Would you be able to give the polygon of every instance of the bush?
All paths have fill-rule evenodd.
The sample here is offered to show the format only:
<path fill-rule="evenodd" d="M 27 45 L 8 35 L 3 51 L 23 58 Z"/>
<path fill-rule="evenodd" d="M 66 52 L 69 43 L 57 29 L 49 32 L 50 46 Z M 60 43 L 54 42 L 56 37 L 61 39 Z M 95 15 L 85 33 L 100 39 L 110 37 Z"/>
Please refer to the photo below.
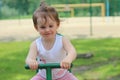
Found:
<path fill-rule="evenodd" d="M 9 18 L 14 17 L 19 15 L 19 13 L 15 8 L 11 8 L 6 5 L 2 7 L 1 8 L 1 13 L 0 17 L 3 18 Z"/>

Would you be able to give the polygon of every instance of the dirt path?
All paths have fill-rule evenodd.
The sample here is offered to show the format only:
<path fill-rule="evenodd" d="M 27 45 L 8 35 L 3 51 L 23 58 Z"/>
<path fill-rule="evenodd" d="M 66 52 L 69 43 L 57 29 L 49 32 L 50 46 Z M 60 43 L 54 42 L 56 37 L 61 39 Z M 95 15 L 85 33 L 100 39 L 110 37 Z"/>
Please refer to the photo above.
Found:
<path fill-rule="evenodd" d="M 120 37 L 120 25 L 119 20 L 120 22 L 120 17 L 111 18 L 113 17 L 107 18 L 100 18 L 96 17 L 92 18 L 92 24 L 90 24 L 90 18 L 88 17 L 89 18 L 85 17 L 87 18 L 67 18 L 61 19 L 61 24 L 58 32 L 59 32 L 71 39 L 72 38 L 98 38 L 115 37 Z M 0 20 L 0 41 L 18 40 L 22 40 L 33 39 L 39 36 L 39 35 L 35 30 L 33 27 L 32 19 L 20 19 L 18 20 Z M 92 27 L 89 26 L 92 25 Z"/>

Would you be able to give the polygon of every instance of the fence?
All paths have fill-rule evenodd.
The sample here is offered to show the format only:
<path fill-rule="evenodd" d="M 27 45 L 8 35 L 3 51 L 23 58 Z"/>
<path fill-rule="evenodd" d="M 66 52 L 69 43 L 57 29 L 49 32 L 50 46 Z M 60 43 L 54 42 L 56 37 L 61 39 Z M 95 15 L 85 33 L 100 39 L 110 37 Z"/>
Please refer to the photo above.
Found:
<path fill-rule="evenodd" d="M 120 8 L 119 10 L 120 4 L 120 0 L 59 0 L 61 1 L 57 0 L 46 0 L 46 1 L 48 4 L 53 6 L 57 8 L 57 9 L 61 7 L 63 7 L 57 11 L 59 11 L 60 17 L 89 17 L 90 15 L 93 16 L 120 16 Z M 34 11 L 39 5 L 40 0 L 19 0 L 21 1 L 17 0 L 0 0 L 0 19 L 11 18 L 19 18 L 24 16 L 26 17 L 30 17 Z"/>

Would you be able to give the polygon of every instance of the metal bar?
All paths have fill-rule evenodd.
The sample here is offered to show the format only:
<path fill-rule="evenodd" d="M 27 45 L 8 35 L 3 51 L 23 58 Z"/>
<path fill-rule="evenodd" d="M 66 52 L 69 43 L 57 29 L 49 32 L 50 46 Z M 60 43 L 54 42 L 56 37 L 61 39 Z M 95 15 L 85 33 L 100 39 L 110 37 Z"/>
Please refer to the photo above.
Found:
<path fill-rule="evenodd" d="M 83 3 L 81 4 L 66 4 L 70 7 L 90 7 L 89 3 L 84 3 L 86 4 Z M 105 3 L 91 3 L 92 8 L 94 6 L 101 6 Z M 56 5 L 52 5 L 50 6 L 57 7 L 65 7 L 67 5 L 65 4 L 58 4 Z"/>
<path fill-rule="evenodd" d="M 109 0 L 106 0 L 106 16 L 109 16 L 109 9 L 110 5 L 109 4 Z"/>
<path fill-rule="evenodd" d="M 52 80 L 52 74 L 51 70 L 52 68 L 47 67 L 46 70 L 46 80 Z"/>
<path fill-rule="evenodd" d="M 46 76 L 47 80 L 52 80 L 52 71 L 51 73 L 52 68 L 60 68 L 60 66 L 61 68 L 60 63 L 48 63 L 46 64 L 40 64 L 38 65 L 38 69 L 46 69 Z M 26 64 L 25 67 L 25 69 L 30 69 L 29 65 Z M 70 68 L 69 71 L 71 72 Z M 72 68 L 72 63 L 71 66 Z"/>
<path fill-rule="evenodd" d="M 92 0 L 90 0 L 90 36 L 93 36 L 93 29 L 92 26 L 93 28 L 92 21 Z"/>

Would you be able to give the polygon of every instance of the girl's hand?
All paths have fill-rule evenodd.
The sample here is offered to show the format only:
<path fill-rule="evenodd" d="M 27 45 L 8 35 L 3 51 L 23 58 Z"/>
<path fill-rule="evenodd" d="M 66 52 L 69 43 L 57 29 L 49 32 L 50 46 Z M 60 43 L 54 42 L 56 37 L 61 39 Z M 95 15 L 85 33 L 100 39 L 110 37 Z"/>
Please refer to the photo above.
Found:
<path fill-rule="evenodd" d="M 71 65 L 71 61 L 70 63 L 69 59 L 66 59 L 66 58 L 62 60 L 60 64 L 61 68 L 66 69 L 70 69 Z"/>
<path fill-rule="evenodd" d="M 38 69 L 38 62 L 35 60 L 29 60 L 27 63 L 29 66 L 31 70 L 35 70 Z"/>
<path fill-rule="evenodd" d="M 30 68 L 30 69 L 35 70 L 38 68 L 38 62 L 36 60 L 38 52 L 37 54 L 37 48 L 36 41 L 33 41 L 31 44 L 28 55 L 27 54 L 26 62 L 25 60 L 26 64 L 28 64 Z"/>

